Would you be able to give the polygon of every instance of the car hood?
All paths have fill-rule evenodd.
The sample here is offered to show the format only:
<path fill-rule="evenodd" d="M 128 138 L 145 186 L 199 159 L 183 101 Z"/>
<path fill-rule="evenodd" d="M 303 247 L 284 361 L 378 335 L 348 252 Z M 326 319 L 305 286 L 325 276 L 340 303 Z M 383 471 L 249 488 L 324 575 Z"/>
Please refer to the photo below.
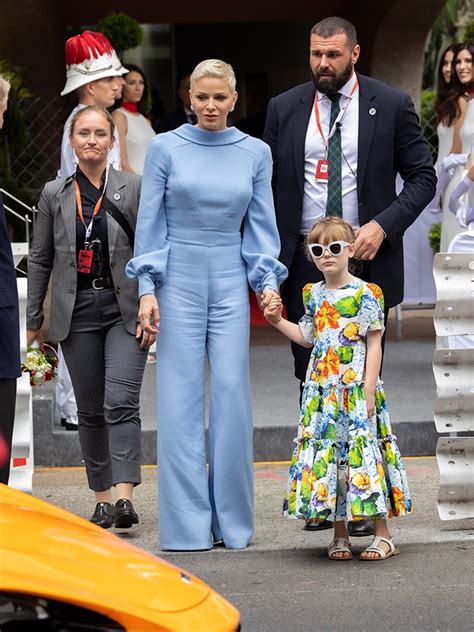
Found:
<path fill-rule="evenodd" d="M 87 521 L 42 501 L 0 484 L 0 563 L 2 570 L 0 574 L 0 589 L 40 595 L 61 600 L 69 599 L 77 603 L 106 605 L 112 610 L 126 608 L 136 612 L 136 608 L 171 613 L 195 607 L 209 596 L 211 590 L 204 582 L 174 566 L 122 540 Z"/>

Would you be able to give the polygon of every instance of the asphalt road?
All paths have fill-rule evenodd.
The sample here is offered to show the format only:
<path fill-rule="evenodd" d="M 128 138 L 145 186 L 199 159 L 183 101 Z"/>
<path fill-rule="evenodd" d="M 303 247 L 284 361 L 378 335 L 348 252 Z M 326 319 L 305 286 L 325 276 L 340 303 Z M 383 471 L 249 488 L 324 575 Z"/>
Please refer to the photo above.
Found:
<path fill-rule="evenodd" d="M 366 538 L 354 540 L 354 560 L 347 562 L 330 562 L 325 555 L 330 539 L 330 532 L 309 533 L 302 530 L 302 522 L 282 518 L 280 514 L 282 490 L 286 479 L 287 463 L 263 463 L 255 465 L 255 533 L 250 546 L 245 551 L 229 551 L 220 548 L 200 553 L 163 553 L 159 551 L 157 536 L 159 527 L 156 506 L 156 467 L 143 467 L 143 483 L 136 491 L 135 504 L 141 519 L 137 528 L 117 535 L 199 576 L 240 609 L 243 632 L 330 632 L 415 631 L 472 632 L 474 628 L 474 519 L 443 522 L 439 520 L 436 507 L 438 472 L 435 458 L 413 458 L 406 461 L 415 510 L 412 516 L 391 521 L 392 535 L 402 554 L 383 562 L 360 562 L 357 553 L 370 542 Z M 86 518 L 92 513 L 94 502 L 82 468 L 37 469 L 34 479 L 34 494 Z"/>

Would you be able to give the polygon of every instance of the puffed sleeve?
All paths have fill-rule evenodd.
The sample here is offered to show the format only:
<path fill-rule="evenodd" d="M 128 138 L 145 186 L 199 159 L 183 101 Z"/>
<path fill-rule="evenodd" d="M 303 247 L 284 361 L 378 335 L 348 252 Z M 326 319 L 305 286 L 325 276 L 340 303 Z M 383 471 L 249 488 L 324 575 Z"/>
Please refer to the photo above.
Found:
<path fill-rule="evenodd" d="M 313 283 L 309 283 L 304 286 L 302 293 L 303 297 L 303 302 L 305 310 L 305 314 L 301 318 L 298 323 L 303 337 L 307 343 L 314 344 L 314 314 L 315 308 L 313 294 L 312 290 L 315 284 Z"/>
<path fill-rule="evenodd" d="M 384 325 L 384 299 L 382 291 L 378 285 L 371 283 L 366 283 L 361 298 L 359 312 L 359 334 L 364 337 L 368 331 L 380 330 L 383 334 L 385 328 Z"/>
<path fill-rule="evenodd" d="M 286 278 L 288 274 L 286 267 L 278 260 L 280 249 L 280 241 L 277 227 L 271 186 L 272 164 L 271 153 L 268 146 L 262 143 L 259 147 L 260 154 L 256 164 L 253 179 L 253 194 L 244 219 L 241 253 L 247 265 L 247 275 L 249 284 L 255 292 L 259 293 L 268 288 L 276 290 Z"/>
<path fill-rule="evenodd" d="M 128 263 L 126 267 L 126 273 L 129 277 L 138 279 L 139 287 L 139 296 L 146 294 L 154 294 L 155 290 L 165 282 L 169 248 L 168 241 L 168 233 L 165 206 L 165 196 L 168 174 L 168 166 L 169 154 L 165 147 L 157 139 L 149 144 L 145 161 L 140 202 L 137 219 L 134 250 L 134 256 Z"/>

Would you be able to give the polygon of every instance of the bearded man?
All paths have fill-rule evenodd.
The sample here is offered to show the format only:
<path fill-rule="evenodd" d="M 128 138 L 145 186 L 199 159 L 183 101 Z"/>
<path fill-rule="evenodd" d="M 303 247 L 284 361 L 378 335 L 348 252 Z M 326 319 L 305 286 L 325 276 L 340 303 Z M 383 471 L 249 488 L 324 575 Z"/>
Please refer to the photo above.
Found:
<path fill-rule="evenodd" d="M 389 309 L 403 301 L 403 234 L 434 196 L 436 177 L 429 148 L 424 138 L 412 101 L 408 95 L 379 81 L 356 73 L 354 68 L 360 54 L 356 31 L 351 23 L 339 17 L 329 17 L 317 23 L 310 33 L 310 65 L 312 81 L 298 86 L 272 99 L 269 104 L 264 139 L 271 147 L 274 164 L 273 180 L 274 196 L 281 246 L 280 260 L 288 267 L 289 275 L 281 291 L 289 320 L 297 322 L 304 313 L 302 289 L 306 283 L 321 281 L 323 277 L 314 264 L 307 259 L 304 249 L 305 238 L 314 223 L 327 215 L 340 216 L 353 226 L 356 232 L 355 257 L 361 261 L 356 276 L 380 286 L 385 296 L 385 322 Z M 311 350 L 292 343 L 296 378 L 303 382 Z M 361 520 L 348 524 L 351 535 L 369 535 L 373 534 L 371 522 Z M 327 523 L 312 523 L 309 519 L 304 526 L 308 531 L 332 527 Z M 404 185 L 400 193 L 396 193 L 396 173 L 401 175 Z"/>

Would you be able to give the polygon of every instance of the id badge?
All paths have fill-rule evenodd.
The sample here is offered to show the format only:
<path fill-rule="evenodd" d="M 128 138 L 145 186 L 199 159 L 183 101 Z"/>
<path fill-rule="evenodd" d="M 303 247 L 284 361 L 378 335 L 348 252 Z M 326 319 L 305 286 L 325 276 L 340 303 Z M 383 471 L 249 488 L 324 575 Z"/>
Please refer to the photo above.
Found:
<path fill-rule="evenodd" d="M 328 160 L 323 159 L 319 159 L 316 165 L 315 180 L 318 182 L 328 182 Z"/>
<path fill-rule="evenodd" d="M 85 273 L 90 274 L 91 272 L 93 257 L 93 251 L 91 250 L 81 249 L 78 254 L 78 258 L 77 271 L 81 273 Z"/>

